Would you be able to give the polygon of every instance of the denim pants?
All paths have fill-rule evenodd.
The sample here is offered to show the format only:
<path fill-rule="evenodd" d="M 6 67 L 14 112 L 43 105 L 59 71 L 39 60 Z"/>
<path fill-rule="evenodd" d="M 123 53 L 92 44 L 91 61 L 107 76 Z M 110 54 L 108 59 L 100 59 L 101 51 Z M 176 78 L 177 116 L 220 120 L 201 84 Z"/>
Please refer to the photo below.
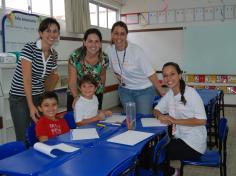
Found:
<path fill-rule="evenodd" d="M 30 116 L 30 114 L 27 102 L 26 97 L 22 96 L 9 95 L 9 98 L 10 110 L 14 126 L 16 136 L 16 140 L 20 140 L 21 141 L 26 142 L 26 130 L 32 120 Z M 40 95 L 35 95 L 37 96 L 33 96 L 33 102 L 36 107 L 38 106 L 39 99 Z"/>
<path fill-rule="evenodd" d="M 157 93 L 154 87 L 152 86 L 144 89 L 136 90 L 126 89 L 128 88 L 122 87 L 120 86 L 118 89 L 118 93 L 124 110 L 125 112 L 125 106 L 127 102 L 135 102 L 136 106 L 136 111 L 137 113 L 146 114 L 152 114 L 153 112 L 152 106 L 153 102 L 154 99 L 157 94 Z"/>

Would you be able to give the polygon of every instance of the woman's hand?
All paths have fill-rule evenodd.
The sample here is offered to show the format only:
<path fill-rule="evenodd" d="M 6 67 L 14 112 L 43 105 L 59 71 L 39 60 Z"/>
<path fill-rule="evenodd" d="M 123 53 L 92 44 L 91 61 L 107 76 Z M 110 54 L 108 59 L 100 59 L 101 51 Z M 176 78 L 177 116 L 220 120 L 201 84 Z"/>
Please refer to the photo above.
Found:
<path fill-rule="evenodd" d="M 172 117 L 171 117 L 168 115 L 162 115 L 162 114 L 158 116 L 158 118 L 160 121 L 162 123 L 170 125 L 172 124 Z"/>
<path fill-rule="evenodd" d="M 40 117 L 40 115 L 37 108 L 33 105 L 32 104 L 29 108 L 30 112 L 30 116 L 35 123 L 37 122 L 39 117 Z"/>

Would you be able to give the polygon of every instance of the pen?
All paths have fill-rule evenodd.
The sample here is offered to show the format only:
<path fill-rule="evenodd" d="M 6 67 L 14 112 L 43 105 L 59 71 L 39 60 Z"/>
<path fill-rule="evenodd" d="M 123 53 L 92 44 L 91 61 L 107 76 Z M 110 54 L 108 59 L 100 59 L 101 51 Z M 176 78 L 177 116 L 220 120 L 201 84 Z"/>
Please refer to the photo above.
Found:
<path fill-rule="evenodd" d="M 106 127 L 106 125 L 98 123 L 97 126 L 104 127 Z"/>

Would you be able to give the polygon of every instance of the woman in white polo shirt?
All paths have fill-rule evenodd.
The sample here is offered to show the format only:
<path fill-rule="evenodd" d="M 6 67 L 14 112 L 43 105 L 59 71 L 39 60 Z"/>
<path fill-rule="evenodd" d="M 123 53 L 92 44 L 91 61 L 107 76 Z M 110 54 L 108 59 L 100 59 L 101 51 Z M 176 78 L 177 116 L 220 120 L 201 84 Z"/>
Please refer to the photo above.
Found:
<path fill-rule="evenodd" d="M 15 72 L 12 80 L 9 99 L 11 115 L 13 120 L 16 135 L 16 139 L 19 140 L 25 141 L 25 137 L 26 129 L 29 125 L 29 124 L 32 119 L 35 123 L 39 117 L 39 113 L 37 109 L 39 97 L 45 90 L 51 90 L 54 88 L 59 77 L 57 73 L 57 61 L 58 55 L 56 51 L 52 48 L 53 44 L 58 40 L 60 32 L 60 25 L 55 19 L 51 18 L 46 18 L 40 23 L 38 31 L 40 39 L 35 42 L 30 42 L 25 45 L 21 52 L 19 60 L 17 64 Z"/>
<path fill-rule="evenodd" d="M 172 125 L 172 133 L 174 137 L 167 146 L 167 161 L 163 168 L 166 175 L 178 175 L 179 170 L 173 168 L 169 166 L 169 160 L 183 160 L 194 159 L 198 158 L 205 152 L 206 148 L 207 133 L 205 125 L 206 125 L 206 115 L 203 102 L 201 98 L 194 88 L 186 86 L 184 81 L 181 76 L 182 71 L 177 63 L 169 62 L 164 65 L 162 71 L 164 81 L 170 89 L 162 98 L 158 104 L 155 108 L 154 113 L 157 118 L 163 123 L 167 124 Z"/>
<path fill-rule="evenodd" d="M 137 113 L 148 114 L 152 113 L 152 103 L 156 94 L 156 90 L 161 94 L 163 94 L 163 91 L 159 82 L 156 74 L 154 70 L 150 64 L 147 57 L 142 49 L 138 46 L 132 43 L 127 41 L 128 29 L 126 23 L 119 21 L 114 23 L 111 30 L 111 35 L 113 44 L 106 49 L 106 51 L 109 57 L 110 66 L 116 75 L 118 80 L 120 84 L 118 90 L 119 96 L 122 104 L 125 109 L 126 102 L 136 102 Z"/>

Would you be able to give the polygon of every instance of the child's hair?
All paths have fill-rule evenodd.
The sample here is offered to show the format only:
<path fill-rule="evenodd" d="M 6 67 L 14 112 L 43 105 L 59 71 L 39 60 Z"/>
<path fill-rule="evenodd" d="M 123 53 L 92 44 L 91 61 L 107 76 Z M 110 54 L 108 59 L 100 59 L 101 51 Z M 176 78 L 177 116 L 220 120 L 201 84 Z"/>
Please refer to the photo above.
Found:
<path fill-rule="evenodd" d="M 96 88 L 98 85 L 98 84 L 95 79 L 92 75 L 85 75 L 81 78 L 83 79 L 80 79 L 79 83 L 79 87 L 81 87 L 82 84 L 86 83 L 90 83 L 94 85 Z"/>
<path fill-rule="evenodd" d="M 43 101 L 46 99 L 55 99 L 57 102 L 58 104 L 58 97 L 56 93 L 52 91 L 46 91 L 40 96 L 39 101 L 39 106 L 41 106 Z"/>
<path fill-rule="evenodd" d="M 184 96 L 185 90 L 186 85 L 184 80 L 183 80 L 181 76 L 180 83 L 180 88 L 181 98 L 181 102 L 185 105 L 186 105 L 186 101 L 187 102 Z M 162 70 L 163 73 L 163 69 L 168 66 L 173 66 L 176 70 L 178 74 L 182 74 L 182 71 L 177 63 L 172 62 L 168 62 L 164 64 Z"/>

